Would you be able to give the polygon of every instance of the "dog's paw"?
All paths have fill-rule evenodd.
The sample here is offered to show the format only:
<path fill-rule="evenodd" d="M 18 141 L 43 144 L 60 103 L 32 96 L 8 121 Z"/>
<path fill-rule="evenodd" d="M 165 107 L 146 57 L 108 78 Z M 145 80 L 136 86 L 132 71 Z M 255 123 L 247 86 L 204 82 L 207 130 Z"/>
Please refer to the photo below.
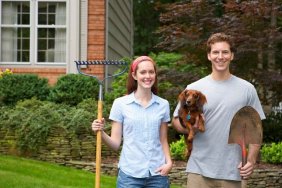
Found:
<path fill-rule="evenodd" d="M 192 141 L 194 137 L 194 135 L 195 134 L 191 133 L 191 130 L 190 132 L 187 139 L 189 140 L 187 141 Z"/>
<path fill-rule="evenodd" d="M 205 131 L 205 127 L 203 126 L 199 126 L 198 129 L 200 132 L 204 132 Z"/>

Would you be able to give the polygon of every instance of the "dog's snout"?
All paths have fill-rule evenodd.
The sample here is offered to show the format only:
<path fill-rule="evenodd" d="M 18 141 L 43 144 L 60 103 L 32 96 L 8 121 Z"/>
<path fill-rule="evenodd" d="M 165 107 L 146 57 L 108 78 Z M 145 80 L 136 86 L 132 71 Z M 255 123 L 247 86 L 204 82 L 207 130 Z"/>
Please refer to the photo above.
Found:
<path fill-rule="evenodd" d="M 186 100 L 186 104 L 189 105 L 191 104 L 191 101 L 190 100 Z"/>

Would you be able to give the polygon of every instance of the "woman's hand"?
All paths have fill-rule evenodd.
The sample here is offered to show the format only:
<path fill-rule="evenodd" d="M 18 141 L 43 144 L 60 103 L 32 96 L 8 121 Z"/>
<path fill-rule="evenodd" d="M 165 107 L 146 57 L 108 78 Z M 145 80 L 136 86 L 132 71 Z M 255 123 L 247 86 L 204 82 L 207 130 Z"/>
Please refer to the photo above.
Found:
<path fill-rule="evenodd" d="M 103 117 L 101 120 L 96 119 L 96 120 L 93 121 L 92 126 L 91 126 L 93 131 L 95 132 L 99 131 L 103 131 L 105 126 L 105 121 Z"/>
<path fill-rule="evenodd" d="M 155 172 L 159 172 L 161 176 L 168 176 L 169 173 L 172 168 L 172 163 L 167 163 L 158 168 Z"/>

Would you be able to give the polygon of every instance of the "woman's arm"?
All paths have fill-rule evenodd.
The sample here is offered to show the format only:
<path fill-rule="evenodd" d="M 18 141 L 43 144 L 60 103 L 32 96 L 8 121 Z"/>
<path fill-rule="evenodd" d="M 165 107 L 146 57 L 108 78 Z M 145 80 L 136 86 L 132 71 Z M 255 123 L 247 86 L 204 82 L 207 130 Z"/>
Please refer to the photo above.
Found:
<path fill-rule="evenodd" d="M 163 165 L 156 170 L 158 172 L 160 172 L 160 174 L 166 176 L 170 171 L 172 167 L 172 162 L 170 154 L 170 150 L 169 148 L 167 136 L 168 132 L 168 123 L 162 123 L 160 129 L 160 140 L 163 150 L 165 156 L 166 164 Z"/>
<path fill-rule="evenodd" d="M 115 151 L 117 151 L 119 148 L 121 143 L 122 137 L 122 124 L 118 122 L 114 121 L 112 122 L 111 135 L 110 137 L 104 130 L 103 131 L 105 122 L 104 117 L 101 121 L 97 120 L 94 120 L 92 124 L 92 129 L 95 133 L 96 132 L 99 130 L 101 131 L 102 139 L 105 144 L 109 147 Z"/>

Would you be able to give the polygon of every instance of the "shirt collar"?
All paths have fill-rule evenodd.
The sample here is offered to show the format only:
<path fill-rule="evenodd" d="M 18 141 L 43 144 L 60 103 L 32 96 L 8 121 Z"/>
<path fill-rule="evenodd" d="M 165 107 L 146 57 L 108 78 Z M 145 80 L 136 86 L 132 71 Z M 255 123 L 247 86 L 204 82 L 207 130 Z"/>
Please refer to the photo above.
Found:
<path fill-rule="evenodd" d="M 133 92 L 129 94 L 127 98 L 126 104 L 129 104 L 134 102 L 138 104 L 140 103 L 136 100 L 136 99 L 134 95 L 134 92 Z M 158 103 L 160 103 L 159 99 L 156 95 L 152 93 L 152 98 L 149 105 L 147 106 L 149 106 L 154 103 L 160 104 Z"/>

